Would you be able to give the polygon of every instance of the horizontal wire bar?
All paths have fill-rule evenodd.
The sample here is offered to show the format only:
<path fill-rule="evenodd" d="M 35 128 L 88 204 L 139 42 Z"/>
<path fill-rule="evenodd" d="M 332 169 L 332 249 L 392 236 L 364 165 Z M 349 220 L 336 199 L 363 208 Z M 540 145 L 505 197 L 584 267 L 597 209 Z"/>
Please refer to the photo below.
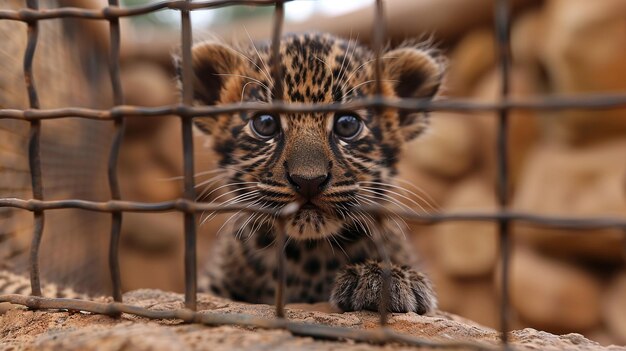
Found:
<path fill-rule="evenodd" d="M 28 22 L 51 19 L 66 18 L 77 18 L 99 20 L 109 20 L 122 17 L 126 17 L 142 15 L 166 9 L 175 10 L 189 10 L 189 11 L 239 5 L 268 6 L 273 5 L 282 0 L 217 0 L 188 2 L 184 0 L 175 0 L 173 1 L 164 1 L 133 7 L 123 7 L 109 6 L 96 10 L 72 7 L 63 7 L 52 9 L 34 10 L 30 9 L 10 10 L 0 10 L 0 20 L 8 20 Z"/>
<path fill-rule="evenodd" d="M 557 96 L 539 99 L 515 100 L 504 100 L 500 102 L 484 102 L 473 100 L 455 99 L 432 101 L 420 99 L 411 99 L 393 100 L 381 97 L 364 98 L 343 103 L 317 104 L 309 104 L 274 102 L 270 105 L 263 103 L 250 102 L 212 106 L 201 106 L 195 107 L 184 105 L 169 105 L 154 107 L 149 107 L 125 105 L 114 107 L 110 109 L 66 108 L 33 110 L 5 109 L 0 109 L 0 119 L 33 120 L 53 119 L 73 117 L 100 120 L 114 120 L 120 116 L 129 117 L 153 117 L 169 115 L 177 115 L 184 118 L 190 118 L 232 113 L 263 111 L 279 113 L 294 113 L 335 112 L 339 110 L 369 108 L 391 108 L 406 111 L 423 111 L 480 112 L 499 111 L 504 109 L 549 111 L 578 109 L 587 110 L 610 109 L 626 108 L 626 94 L 582 94 L 581 95 Z"/>
<path fill-rule="evenodd" d="M 186 199 L 178 199 L 171 201 L 152 203 L 137 202 L 120 200 L 112 200 L 101 202 L 74 199 L 66 200 L 56 200 L 44 201 L 32 199 L 27 200 L 14 198 L 0 198 L 0 208 L 5 207 L 17 208 L 30 211 L 65 209 L 80 209 L 97 212 L 113 212 L 117 211 L 134 212 L 168 212 L 172 211 L 189 212 L 211 211 L 220 212 L 227 212 L 238 211 L 264 213 L 273 215 L 286 214 L 293 214 L 298 207 L 288 206 L 280 210 L 275 210 L 250 207 L 242 204 L 223 206 L 219 204 L 204 203 L 191 201 Z"/>
<path fill-rule="evenodd" d="M 299 206 L 294 203 L 288 205 L 279 210 L 249 206 L 244 204 L 226 205 L 196 202 L 183 199 L 178 199 L 171 201 L 152 203 L 112 200 L 104 202 L 99 202 L 83 200 L 56 200 L 46 201 L 31 199 L 27 200 L 14 198 L 0 198 L 0 208 L 7 207 L 31 211 L 63 209 L 73 208 L 97 212 L 113 212 L 117 211 L 134 212 L 169 212 L 173 211 L 190 212 L 212 211 L 221 213 L 238 211 L 262 213 L 281 216 L 290 216 L 298 210 Z M 430 224 L 451 221 L 469 221 L 486 222 L 507 220 L 554 228 L 565 229 L 583 230 L 613 228 L 626 229 L 626 218 L 612 217 L 574 217 L 539 215 L 525 212 L 509 211 L 479 212 L 419 213 L 403 210 L 392 210 L 382 206 L 365 205 L 353 207 L 368 214 L 383 215 L 397 215 L 408 221 Z"/>
<path fill-rule="evenodd" d="M 174 319 L 189 323 L 195 323 L 207 325 L 230 325 L 245 326 L 266 329 L 281 329 L 289 331 L 295 335 L 336 340 L 350 339 L 358 342 L 381 343 L 389 343 L 393 342 L 418 347 L 452 349 L 497 350 L 495 346 L 466 341 L 450 342 L 429 341 L 408 335 L 404 335 L 387 328 L 380 328 L 372 330 L 362 330 L 351 328 L 294 322 L 281 318 L 270 319 L 243 314 L 200 313 L 185 309 L 163 310 L 152 310 L 123 303 L 105 303 L 73 299 L 47 298 L 18 295 L 0 295 L 0 302 L 7 302 L 28 307 L 32 309 L 61 309 L 77 311 L 83 311 L 114 316 L 123 313 L 127 313 L 152 319 Z"/>

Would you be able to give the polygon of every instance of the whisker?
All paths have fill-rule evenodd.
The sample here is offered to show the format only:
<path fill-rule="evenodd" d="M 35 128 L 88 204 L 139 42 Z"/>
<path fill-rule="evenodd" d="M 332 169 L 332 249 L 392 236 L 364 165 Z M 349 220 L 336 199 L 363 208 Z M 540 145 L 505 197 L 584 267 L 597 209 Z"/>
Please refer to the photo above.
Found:
<path fill-rule="evenodd" d="M 321 63 L 325 65 L 330 74 L 331 79 L 331 83 L 330 86 L 333 87 L 334 85 L 334 77 L 332 69 L 328 63 L 316 56 L 314 56 L 314 58 L 321 62 Z"/>
<path fill-rule="evenodd" d="M 269 215 L 269 216 L 266 221 L 271 229 L 272 231 L 273 229 L 275 234 L 275 219 L 276 221 L 277 214 L 273 214 L 275 215 Z M 276 241 L 276 236 L 274 236 L 273 240 L 266 246 L 262 248 L 257 249 L 257 251 L 264 251 L 269 249 L 275 245 Z"/>
<path fill-rule="evenodd" d="M 194 177 L 197 177 L 209 174 L 211 174 L 219 172 L 225 172 L 226 170 L 227 169 L 223 169 L 219 168 L 221 169 L 216 169 L 207 171 L 199 172 L 194 174 Z M 182 176 L 178 176 L 166 178 L 157 178 L 158 181 L 167 181 L 182 180 L 184 179 L 184 175 L 180 175 Z"/>
<path fill-rule="evenodd" d="M 397 227 L 399 231 L 403 236 L 403 237 L 406 241 L 406 234 L 404 229 L 402 229 L 400 225 L 395 218 L 396 217 L 403 219 L 399 216 L 387 216 L 387 218 L 392 220 L 395 224 Z M 404 223 L 407 229 L 409 229 L 408 226 L 408 224 L 403 220 Z"/>
<path fill-rule="evenodd" d="M 357 199 L 359 199 L 366 202 L 367 203 L 371 205 L 375 205 L 379 204 L 377 202 L 365 197 L 357 195 L 354 199 L 354 200 L 358 202 Z"/>
<path fill-rule="evenodd" d="M 260 228 L 265 220 L 267 215 L 263 213 L 255 213 L 258 215 L 257 217 L 252 224 L 249 237 L 246 241 L 250 239 L 253 235 L 255 235 L 257 230 L 260 229 Z M 268 208 L 267 203 L 268 202 L 263 202 L 260 207 L 262 209 Z M 257 228 L 257 222 L 260 218 L 262 222 L 259 222 L 259 226 Z"/>
<path fill-rule="evenodd" d="M 326 242 L 329 246 L 331 250 L 331 255 L 333 256 L 335 255 L 334 251 L 334 247 L 330 240 L 331 239 L 327 236 L 324 237 L 324 238 Z M 332 236 L 330 237 L 335 237 L 333 236 Z M 336 243 L 336 240 L 335 241 Z"/>
<path fill-rule="evenodd" d="M 371 220 L 372 227 L 373 226 L 375 226 L 374 221 L 374 220 L 371 216 L 371 215 L 360 210 L 357 210 L 356 212 L 361 215 L 364 220 L 365 221 L 367 222 L 367 218 L 363 217 L 366 216 Z M 361 204 L 357 198 L 355 198 L 355 200 L 360 207 Z M 371 229 L 368 225 L 368 229 L 371 233 Z M 365 224 L 367 225 L 367 223 Z"/>
<path fill-rule="evenodd" d="M 336 205 L 338 208 L 339 209 L 334 212 L 336 212 L 341 216 L 342 220 L 346 220 L 346 216 L 344 212 L 342 211 L 347 211 L 349 210 L 345 207 L 346 206 L 340 203 L 337 203 Z"/>
<path fill-rule="evenodd" d="M 401 210 L 407 210 L 416 214 L 418 213 L 412 208 L 405 204 L 398 201 L 398 200 L 391 197 L 387 195 L 380 195 L 366 194 L 362 193 L 356 195 L 356 198 L 362 199 L 365 198 L 372 200 L 374 205 L 379 204 L 380 200 L 384 201 L 396 206 Z"/>
<path fill-rule="evenodd" d="M 371 181 L 362 181 L 358 183 L 361 184 L 370 184 L 379 185 L 383 187 L 390 187 L 396 189 L 398 189 L 410 195 L 411 195 L 415 196 L 418 200 L 423 201 L 428 207 L 432 208 L 436 207 L 432 204 L 426 199 L 412 191 L 403 187 L 393 184 L 379 182 Z M 386 189 L 382 189 L 380 190 L 384 190 Z"/>
<path fill-rule="evenodd" d="M 242 169 L 237 168 L 233 166 L 229 166 L 225 165 L 220 167 L 226 170 L 231 170 L 245 174 L 250 174 L 250 172 Z"/>
<path fill-rule="evenodd" d="M 347 50 L 347 55 L 345 56 L 341 66 L 342 70 L 339 75 L 338 78 L 338 82 L 342 82 L 341 81 L 345 75 L 346 70 L 348 69 L 343 69 L 344 67 L 344 63 L 346 60 L 346 56 L 349 56 L 348 62 L 351 61 L 358 45 L 358 41 L 360 33 L 357 33 L 356 39 L 354 41 L 351 41 L 351 37 L 348 44 L 352 42 L 354 43 L 352 52 L 350 54 L 349 50 L 349 44 Z M 340 100 L 343 100 L 343 96 L 342 99 Z"/>
<path fill-rule="evenodd" d="M 355 217 L 353 213 L 347 212 L 346 215 L 353 220 L 353 221 L 356 225 L 358 223 L 361 228 L 365 233 L 366 235 L 370 236 L 368 231 L 365 228 L 365 227 L 361 221 Z"/>
<path fill-rule="evenodd" d="M 374 219 L 368 214 L 362 211 L 358 211 L 357 214 L 363 219 L 368 231 L 370 234 L 370 236 L 374 235 L 372 233 L 371 227 L 369 225 L 370 223 L 373 227 L 377 226 L 374 224 Z M 385 236 L 384 235 L 384 231 L 381 230 L 381 235 Z"/>
<path fill-rule="evenodd" d="M 206 186 L 204 188 L 197 197 L 197 201 L 207 198 L 207 193 L 212 190 L 215 185 L 219 184 L 219 182 L 224 180 L 224 178 L 220 178 L 211 181 L 207 184 L 202 184 Z"/>
<path fill-rule="evenodd" d="M 405 238 L 406 236 L 403 229 L 400 226 L 396 219 L 400 219 L 403 223 L 407 231 L 409 227 L 405 220 L 399 215 L 395 214 L 387 214 L 386 213 L 385 218 L 390 219 L 394 222 Z M 367 198 L 361 197 L 360 198 L 361 200 L 374 205 L 378 203 L 374 201 Z"/>
<path fill-rule="evenodd" d="M 428 211 L 421 205 L 412 199 L 406 196 L 394 191 L 387 189 L 383 189 L 371 187 L 363 186 L 361 190 L 373 193 L 380 194 L 379 191 L 383 190 L 386 194 L 388 192 L 395 195 L 400 197 L 410 202 L 420 208 L 424 213 L 428 213 Z"/>
<path fill-rule="evenodd" d="M 225 193 L 218 196 L 210 202 L 208 203 L 211 204 L 215 204 L 220 202 L 216 201 L 222 197 L 223 197 L 239 191 L 250 190 L 248 189 L 253 189 L 256 187 L 254 186 L 250 186 L 246 187 L 242 187 L 231 190 Z M 243 194 L 250 194 L 250 192 L 246 192 Z"/>
<path fill-rule="evenodd" d="M 201 223 L 201 225 L 208 221 L 209 221 L 216 217 L 219 213 L 220 212 L 212 211 Z M 246 201 L 250 200 L 254 200 L 255 201 L 251 203 L 246 206 L 246 208 L 247 208 L 254 205 L 260 201 L 260 199 L 256 199 L 253 197 L 249 198 L 251 199 L 246 199 Z M 223 204 L 224 206 L 229 205 L 231 205 L 245 201 L 243 200 L 239 200 L 237 201 L 231 202 L 229 203 L 227 202 Z M 242 210 L 238 210 L 235 214 L 237 214 L 243 212 L 243 208 Z"/>
<path fill-rule="evenodd" d="M 342 88 L 341 86 L 342 92 L 346 87 L 346 86 L 350 81 L 353 76 L 361 69 L 368 64 L 372 62 L 376 61 L 376 59 L 373 59 L 369 60 L 359 66 L 354 70 L 352 72 L 343 83 Z M 381 57 L 381 59 L 394 59 L 397 57 Z"/>
<path fill-rule="evenodd" d="M 291 236 L 287 236 L 285 241 L 284 244 L 282 251 L 284 252 L 286 249 L 289 243 L 291 242 L 292 238 Z"/>
<path fill-rule="evenodd" d="M 265 69 L 265 74 L 268 79 L 269 82 L 272 82 L 270 71 L 266 63 L 261 57 L 258 50 L 245 26 L 244 25 L 244 29 L 249 39 L 251 44 L 255 51 L 257 55 L 257 56 L 264 67 Z M 270 90 L 270 94 L 273 94 L 269 88 L 266 89 Z"/>
<path fill-rule="evenodd" d="M 259 195 L 258 191 L 253 191 L 251 192 L 245 193 L 237 196 L 221 204 L 223 206 L 231 205 L 239 203 L 246 201 L 253 200 Z M 209 216 L 211 219 L 217 216 L 218 212 L 214 211 L 213 211 L 206 217 L 205 221 L 209 219 Z M 201 224 L 205 223 L 203 221 Z M 241 212 L 242 210 L 238 211 Z"/>
<path fill-rule="evenodd" d="M 388 202 L 397 207 L 401 210 L 406 210 L 415 214 L 418 214 L 415 210 L 407 206 L 407 205 L 397 201 L 397 200 L 387 196 L 387 197 L 376 196 L 372 195 L 364 194 L 358 194 L 357 197 L 362 199 L 363 198 L 367 198 L 371 200 L 380 200 Z"/>
<path fill-rule="evenodd" d="M 205 196 L 205 198 L 209 197 L 212 194 L 217 191 L 226 187 L 233 186 L 250 184 L 254 184 L 253 186 L 239 187 L 238 188 L 221 195 L 214 199 L 212 202 L 222 197 L 223 197 L 223 195 L 231 193 L 238 190 L 245 189 L 255 188 L 257 186 L 257 182 L 238 182 L 234 183 L 228 183 L 220 186 L 214 189 Z"/>
<path fill-rule="evenodd" d="M 218 236 L 220 235 L 222 231 L 226 226 L 234 217 L 240 213 L 241 213 L 241 210 L 230 215 L 228 219 L 224 222 L 216 232 L 216 236 Z"/>
<path fill-rule="evenodd" d="M 197 200 L 203 198 L 205 194 L 211 190 L 213 186 L 214 185 L 225 179 L 227 175 L 222 175 L 220 176 L 216 176 L 209 178 L 209 179 L 198 184 L 194 187 L 197 188 L 203 186 L 204 186 L 204 188 L 201 193 L 197 196 Z"/>
<path fill-rule="evenodd" d="M 347 48 L 341 64 L 340 69 L 338 76 L 338 82 L 341 82 L 341 77 L 343 73 L 345 63 L 350 49 L 350 45 L 352 42 L 352 28 L 350 32 Z M 357 43 L 355 41 L 355 47 Z"/>
<path fill-rule="evenodd" d="M 267 89 L 269 89 L 269 87 L 259 80 L 245 75 L 234 74 L 224 73 L 215 73 L 212 75 L 221 76 L 231 76 L 238 77 L 246 79 L 248 79 L 261 85 Z"/>
<path fill-rule="evenodd" d="M 339 242 L 335 236 L 330 236 L 329 239 L 332 239 L 340 250 L 341 250 L 346 257 L 347 258 L 349 259 L 349 255 L 348 254 Z M 331 249 L 333 247 L 332 243 L 331 245 Z M 333 256 L 334 254 L 334 249 L 333 251 Z"/>
<path fill-rule="evenodd" d="M 263 69 L 256 64 L 253 60 L 243 53 L 239 51 L 229 47 L 229 49 L 233 51 L 250 62 L 251 63 L 262 73 L 263 73 L 268 80 L 268 81 L 272 81 L 269 75 L 267 74 L 270 73 L 263 70 Z M 249 38 L 252 43 L 252 40 L 245 26 L 244 25 L 244 29 L 248 35 Z M 264 61 L 262 61 L 259 55 L 260 62 L 264 63 Z"/>
<path fill-rule="evenodd" d="M 358 84 L 345 93 L 342 97 L 342 100 L 346 97 L 353 91 L 363 85 L 371 83 L 377 81 L 375 80 L 369 80 Z M 382 79 L 379 81 L 395 82 L 399 82 L 399 80 L 392 80 L 386 79 Z"/>
<path fill-rule="evenodd" d="M 426 191 L 419 187 L 415 184 L 405 179 L 400 178 L 396 177 L 395 180 L 411 186 L 417 191 L 421 194 L 423 195 L 432 203 L 431 206 L 435 210 L 439 211 L 441 207 L 433 197 L 429 195 Z"/>
<path fill-rule="evenodd" d="M 221 179 L 228 176 L 227 174 L 218 174 L 203 181 L 195 185 L 195 188 L 197 188 L 212 182 L 213 180 L 217 179 Z"/>
<path fill-rule="evenodd" d="M 235 234 L 235 237 L 240 238 L 241 238 L 241 235 L 249 222 L 254 218 L 255 218 L 259 215 L 257 214 L 259 213 L 255 212 L 250 215 L 239 228 Z"/>
<path fill-rule="evenodd" d="M 404 219 L 400 216 L 396 214 L 387 214 L 384 218 L 390 219 L 395 223 L 398 228 L 398 229 L 403 236 L 403 237 L 406 241 L 406 235 L 405 230 L 402 229 L 396 219 L 397 218 L 399 218 L 404 224 L 407 230 L 409 229 L 408 225 Z M 365 198 L 361 198 L 361 200 L 374 204 L 375 202 L 371 200 Z M 368 215 L 372 220 L 373 221 L 373 218 L 368 213 Z M 371 224 L 374 225 L 373 223 Z"/>
<path fill-rule="evenodd" d="M 256 226 L 257 220 L 262 218 L 266 214 L 260 213 L 256 213 L 259 215 L 256 220 L 252 223 L 252 233 L 255 233 L 256 229 Z M 263 209 L 267 208 L 267 202 L 263 201 L 260 205 L 259 208 Z"/>
<path fill-rule="evenodd" d="M 371 59 L 373 60 L 369 60 L 359 66 L 354 70 L 351 73 L 343 83 L 343 84 L 341 87 L 341 91 L 345 90 L 346 86 L 350 81 L 354 74 L 355 74 L 366 65 L 370 63 L 375 61 L 375 59 Z"/>
<path fill-rule="evenodd" d="M 216 233 L 219 235 L 223 228 L 234 218 L 244 210 L 238 210 L 238 211 L 231 215 L 220 227 Z M 258 199 L 251 203 L 247 206 L 245 207 L 249 207 L 257 204 L 260 200 L 261 199 Z"/>

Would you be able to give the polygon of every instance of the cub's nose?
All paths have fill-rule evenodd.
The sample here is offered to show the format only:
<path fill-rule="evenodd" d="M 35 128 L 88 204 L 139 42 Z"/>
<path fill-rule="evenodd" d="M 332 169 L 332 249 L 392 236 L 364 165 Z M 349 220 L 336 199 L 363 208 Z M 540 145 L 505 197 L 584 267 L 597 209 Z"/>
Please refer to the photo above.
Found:
<path fill-rule="evenodd" d="M 309 200 L 318 195 L 322 192 L 328 183 L 330 179 L 330 173 L 323 175 L 310 177 L 294 174 L 288 174 L 288 179 L 291 184 L 294 188 L 296 192 L 304 198 Z"/>

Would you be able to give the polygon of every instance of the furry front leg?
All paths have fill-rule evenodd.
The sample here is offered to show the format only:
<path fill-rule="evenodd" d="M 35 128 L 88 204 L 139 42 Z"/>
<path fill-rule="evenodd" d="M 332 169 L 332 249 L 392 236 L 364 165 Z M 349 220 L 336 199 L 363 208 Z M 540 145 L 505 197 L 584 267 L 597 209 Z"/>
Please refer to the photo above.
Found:
<path fill-rule="evenodd" d="M 332 304 L 344 311 L 369 310 L 377 311 L 381 300 L 382 283 L 383 263 L 374 261 L 369 261 L 361 264 L 349 265 L 339 272 L 336 276 L 330 299 Z M 437 302 L 430 280 L 423 274 L 408 266 L 391 265 L 391 287 L 389 310 L 393 312 L 415 312 L 419 314 L 425 314 L 436 308 Z"/>

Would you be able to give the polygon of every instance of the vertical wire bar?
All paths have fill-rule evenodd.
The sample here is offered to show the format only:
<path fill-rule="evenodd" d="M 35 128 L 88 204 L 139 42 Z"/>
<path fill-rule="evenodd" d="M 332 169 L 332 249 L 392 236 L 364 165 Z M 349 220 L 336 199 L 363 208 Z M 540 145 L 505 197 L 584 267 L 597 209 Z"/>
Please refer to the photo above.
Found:
<path fill-rule="evenodd" d="M 375 243 L 383 261 L 382 272 L 382 281 L 381 300 L 379 305 L 380 327 L 387 325 L 391 294 L 391 264 L 389 256 L 384 245 L 384 241 L 382 237 L 382 220 L 378 214 L 376 220 L 377 227 L 374 234 Z M 375 19 L 373 31 L 373 49 L 375 54 L 374 67 L 376 96 L 382 96 L 382 63 L 381 61 L 383 42 L 385 34 L 384 11 L 383 0 L 376 0 L 376 6 Z M 382 114 L 382 108 L 377 108 L 376 114 Z"/>
<path fill-rule="evenodd" d="M 122 222 L 122 211 L 113 211 L 112 216 L 109 252 L 109 267 L 112 283 L 112 293 L 114 301 L 121 302 L 122 298 L 121 279 L 119 263 L 119 245 Z M 113 93 L 114 105 L 123 105 L 123 95 L 120 76 L 120 66 L 119 62 L 120 50 L 120 33 L 119 18 L 109 18 L 110 45 L 109 60 L 109 69 L 110 77 Z M 108 181 L 112 200 L 121 200 L 121 193 L 117 173 L 117 166 L 119 154 L 125 130 L 125 124 L 123 116 L 117 116 L 114 121 L 114 136 L 111 147 L 108 163 Z M 109 6 L 118 6 L 118 0 L 109 0 Z"/>
<path fill-rule="evenodd" d="M 273 101 L 282 101 L 283 97 L 283 82 L 280 52 L 280 46 L 281 36 L 284 18 L 284 3 L 281 1 L 275 4 L 273 30 L 271 46 L 271 65 L 273 85 L 272 90 Z M 276 248 L 277 250 L 277 276 L 275 300 L 276 316 L 283 319 L 285 315 L 284 308 L 285 301 L 286 271 L 285 253 L 286 229 L 286 224 L 282 215 L 278 222 L 279 231 L 278 232 Z"/>
<path fill-rule="evenodd" d="M 285 313 L 284 309 L 285 299 L 286 273 L 286 258 L 284 252 L 284 248 L 286 243 L 287 229 L 285 218 L 281 215 L 277 221 L 278 234 L 276 239 L 277 255 L 277 262 L 276 291 L 275 298 L 276 316 L 280 318 L 285 318 Z"/>
<path fill-rule="evenodd" d="M 509 94 L 510 76 L 510 5 L 508 0 L 497 0 L 495 14 L 495 27 L 497 39 L 497 50 L 501 81 L 500 99 L 503 101 L 507 99 Z M 500 321 L 501 339 L 504 349 L 509 349 L 508 336 L 510 311 L 509 310 L 509 271 L 511 250 L 510 221 L 506 219 L 501 219 L 498 224 L 499 230 L 499 242 L 502 266 L 501 273 L 501 290 Z M 509 111 L 506 107 L 499 110 L 499 120 L 497 143 L 498 183 L 497 190 L 500 210 L 506 210 L 509 196 L 508 161 L 508 127 Z"/>
<path fill-rule="evenodd" d="M 32 120 L 30 124 L 28 147 L 33 198 L 37 200 L 43 200 L 43 191 L 40 149 L 41 124 L 40 120 Z M 37 92 L 35 85 L 33 71 L 33 61 L 38 39 L 38 21 L 28 22 L 27 44 L 24 56 L 23 67 L 24 77 L 29 100 L 29 105 L 31 109 L 39 109 L 40 105 Z M 29 261 L 30 265 L 30 279 L 32 295 L 37 296 L 41 296 L 39 261 L 39 250 L 43 233 L 45 218 L 43 210 L 36 210 L 34 213 L 34 222 L 33 235 L 31 244 Z M 38 0 L 27 0 L 27 7 L 34 10 L 38 10 L 39 6 Z"/>
<path fill-rule="evenodd" d="M 376 213 L 375 218 L 376 226 L 373 235 L 373 239 L 383 263 L 381 275 L 382 276 L 381 297 L 379 308 L 379 322 L 381 327 L 385 327 L 387 324 L 389 316 L 391 296 L 391 262 L 389 254 L 385 245 L 384 238 L 382 230 L 383 226 L 381 214 Z"/>
<path fill-rule="evenodd" d="M 284 3 L 280 1 L 275 4 L 274 20 L 271 47 L 271 64 L 273 84 L 272 89 L 273 97 L 273 101 L 281 101 L 283 97 L 282 70 L 280 52 L 280 42 L 284 18 Z"/>
<path fill-rule="evenodd" d="M 383 0 L 376 0 L 376 9 L 374 23 L 373 34 L 372 39 L 373 48 L 375 55 L 374 65 L 375 81 L 375 89 L 378 96 L 382 95 L 382 64 L 381 60 L 383 43 L 385 33 L 384 14 Z"/>
<path fill-rule="evenodd" d="M 197 300 L 197 274 L 196 243 L 196 235 L 195 212 L 187 210 L 184 214 L 185 256 L 185 304 L 188 309 L 192 310 L 196 310 Z M 192 59 L 192 35 L 190 14 L 189 7 L 181 9 L 182 61 L 183 68 L 182 71 L 182 101 L 185 106 L 191 106 L 193 102 L 193 82 Z M 181 116 L 182 132 L 184 172 L 184 199 L 195 201 L 194 166 L 194 151 L 192 129 L 193 119 Z M 191 4 L 191 0 L 187 0 L 187 4 Z"/>

